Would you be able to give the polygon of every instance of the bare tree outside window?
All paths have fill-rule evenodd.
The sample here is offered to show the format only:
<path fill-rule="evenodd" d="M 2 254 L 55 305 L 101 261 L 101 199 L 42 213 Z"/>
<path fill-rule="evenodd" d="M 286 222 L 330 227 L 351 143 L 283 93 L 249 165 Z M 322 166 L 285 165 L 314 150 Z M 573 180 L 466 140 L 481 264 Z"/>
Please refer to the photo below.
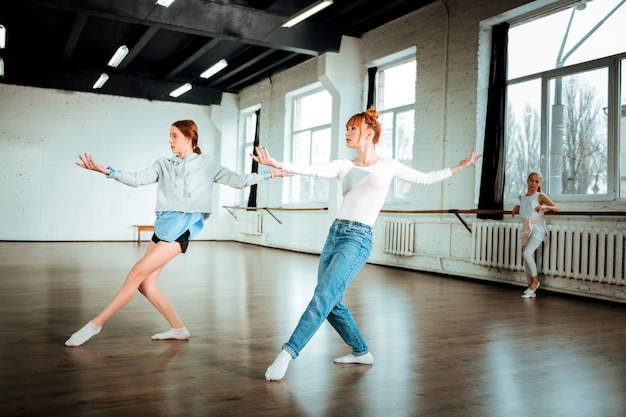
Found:
<path fill-rule="evenodd" d="M 562 194 L 605 194 L 607 190 L 607 137 L 605 117 L 602 107 L 606 107 L 606 103 L 601 101 L 600 95 L 595 87 L 579 79 L 575 75 L 564 79 L 563 99 L 564 107 L 564 128 L 562 190 Z"/>

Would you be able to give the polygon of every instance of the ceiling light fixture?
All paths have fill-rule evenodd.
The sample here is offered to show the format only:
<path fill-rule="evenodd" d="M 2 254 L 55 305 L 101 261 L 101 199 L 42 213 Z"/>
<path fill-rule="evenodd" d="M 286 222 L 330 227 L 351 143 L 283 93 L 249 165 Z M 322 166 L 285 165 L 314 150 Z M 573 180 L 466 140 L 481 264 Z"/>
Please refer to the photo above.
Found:
<path fill-rule="evenodd" d="M 0 25 L 0 49 L 4 49 L 6 46 L 6 28 L 2 25 Z"/>
<path fill-rule="evenodd" d="M 0 77 L 4 77 L 5 73 L 4 62 L 2 58 L 0 58 Z"/>
<path fill-rule="evenodd" d="M 128 47 L 125 45 L 121 45 L 117 50 L 108 63 L 108 66 L 115 67 L 117 67 L 127 55 L 128 55 L 129 51 Z"/>
<path fill-rule="evenodd" d="M 94 84 L 92 87 L 93 89 L 97 89 L 102 87 L 107 81 L 109 78 L 109 77 L 106 73 L 102 73 L 98 79 Z"/>
<path fill-rule="evenodd" d="M 333 4 L 333 0 L 320 0 L 315 3 L 297 13 L 286 20 L 282 23 L 282 27 L 288 28 L 293 26 Z"/>
<path fill-rule="evenodd" d="M 225 59 L 222 59 L 209 68 L 202 73 L 200 75 L 201 78 L 207 79 L 211 77 L 229 65 Z"/>
<path fill-rule="evenodd" d="M 176 0 L 157 0 L 156 4 L 167 8 L 168 7 Z"/>
<path fill-rule="evenodd" d="M 187 92 L 192 89 L 192 85 L 189 83 L 185 83 L 185 84 L 178 88 L 172 91 L 169 95 L 172 97 L 176 98 Z"/>

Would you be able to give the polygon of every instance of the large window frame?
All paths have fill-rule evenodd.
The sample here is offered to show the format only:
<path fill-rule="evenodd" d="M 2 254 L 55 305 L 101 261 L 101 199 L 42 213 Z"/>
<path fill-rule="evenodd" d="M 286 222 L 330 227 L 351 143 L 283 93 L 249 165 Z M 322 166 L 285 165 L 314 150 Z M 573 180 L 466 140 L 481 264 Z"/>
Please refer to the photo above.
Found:
<path fill-rule="evenodd" d="M 330 162 L 332 143 L 332 96 L 319 82 L 288 94 L 286 102 L 287 110 L 287 125 L 285 159 L 297 164 L 312 165 Z M 309 176 L 295 176 L 284 179 L 283 184 L 282 203 L 286 205 L 327 205 L 330 194 L 329 179 Z"/>
<path fill-rule="evenodd" d="M 253 153 L 254 149 L 254 141 L 256 133 L 257 116 L 257 112 L 260 108 L 260 105 L 256 105 L 245 109 L 239 112 L 239 152 L 238 171 L 247 174 L 252 173 L 252 160 L 249 155 Z M 248 198 L 250 194 L 250 188 L 245 188 L 239 191 L 239 204 L 244 206 L 248 204 Z"/>
<path fill-rule="evenodd" d="M 507 84 L 506 161 L 505 204 L 516 204 L 518 195 L 526 190 L 526 177 L 530 171 L 540 171 L 543 175 L 542 191 L 555 201 L 574 202 L 626 201 L 626 165 L 625 120 L 624 108 L 626 104 L 623 87 L 626 61 L 626 51 L 608 56 L 585 60 L 576 57 L 572 65 L 565 65 L 565 58 L 588 38 L 584 38 L 567 53 L 563 55 L 567 35 L 566 31 L 554 68 L 508 79 Z M 518 98 L 531 95 L 534 104 L 522 107 Z M 576 11 L 576 5 L 565 5 L 565 10 L 571 6 L 570 25 Z M 511 153 L 514 148 L 517 154 Z M 537 21 L 537 15 L 532 20 Z"/>
<path fill-rule="evenodd" d="M 415 157 L 415 122 L 416 102 L 417 62 L 414 47 L 379 60 L 376 64 L 377 70 L 375 106 L 379 114 L 379 120 L 382 126 L 381 141 L 376 145 L 377 153 L 383 157 L 393 158 L 412 168 Z M 413 200 L 412 185 L 406 182 L 394 179 L 391 184 L 385 203 L 389 205 L 411 202 Z M 388 84 L 386 74 L 401 67 L 412 69 L 412 89 L 410 80 L 391 77 L 392 82 Z M 392 87 L 402 88 L 403 101 L 389 103 L 391 94 L 387 91 Z M 412 92 L 412 97 L 407 97 L 407 92 Z"/>

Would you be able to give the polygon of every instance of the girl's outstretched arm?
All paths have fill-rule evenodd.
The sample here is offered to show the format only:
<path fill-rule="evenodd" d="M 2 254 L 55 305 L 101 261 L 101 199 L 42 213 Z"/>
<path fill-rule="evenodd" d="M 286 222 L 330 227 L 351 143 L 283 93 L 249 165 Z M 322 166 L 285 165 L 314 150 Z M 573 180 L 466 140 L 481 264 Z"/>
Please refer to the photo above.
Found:
<path fill-rule="evenodd" d="M 91 170 L 102 173 L 106 175 L 110 175 L 110 170 L 107 168 L 95 162 L 92 155 L 86 153 L 83 155 L 79 155 L 80 162 L 76 162 L 76 165 L 87 170 Z"/>

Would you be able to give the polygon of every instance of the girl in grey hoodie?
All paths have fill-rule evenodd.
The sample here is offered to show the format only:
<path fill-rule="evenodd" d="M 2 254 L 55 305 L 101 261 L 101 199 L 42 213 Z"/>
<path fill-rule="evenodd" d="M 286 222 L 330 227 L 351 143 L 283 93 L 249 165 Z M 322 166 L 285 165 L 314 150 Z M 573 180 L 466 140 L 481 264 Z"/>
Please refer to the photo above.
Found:
<path fill-rule="evenodd" d="M 126 172 L 103 166 L 95 162 L 91 154 L 80 155 L 77 165 L 82 168 L 102 173 L 108 177 L 133 187 L 157 183 L 157 194 L 155 231 L 143 257 L 130 270 L 122 286 L 105 308 L 65 342 L 66 346 L 80 346 L 101 331 L 102 325 L 126 305 L 134 296 L 137 291 L 144 295 L 167 320 L 171 328 L 166 332 L 153 335 L 151 339 L 188 339 L 190 334 L 165 295 L 156 285 L 158 275 L 167 263 L 180 253 L 186 252 L 188 244 L 201 230 L 212 209 L 213 184 L 218 183 L 237 188 L 244 188 L 275 177 L 291 176 L 278 169 L 261 173 L 239 174 L 221 166 L 209 156 L 203 154 L 198 146 L 198 128 L 193 120 L 180 120 L 171 125 L 169 143 L 174 156 L 161 158 L 149 167 L 137 172 Z"/>

